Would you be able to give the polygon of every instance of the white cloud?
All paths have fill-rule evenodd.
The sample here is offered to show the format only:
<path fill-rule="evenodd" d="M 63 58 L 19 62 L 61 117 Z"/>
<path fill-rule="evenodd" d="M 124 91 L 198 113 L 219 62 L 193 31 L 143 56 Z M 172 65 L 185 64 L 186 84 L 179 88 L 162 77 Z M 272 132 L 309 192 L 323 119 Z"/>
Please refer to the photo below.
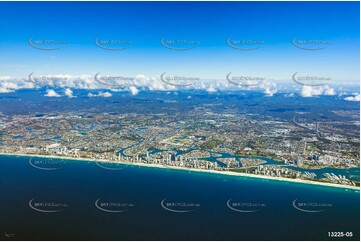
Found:
<path fill-rule="evenodd" d="M 109 92 L 98 92 L 98 94 L 96 94 L 88 93 L 88 97 L 110 97 L 113 95 Z"/>
<path fill-rule="evenodd" d="M 8 93 L 13 92 L 15 91 L 4 87 L 0 87 L 0 93 Z"/>
<path fill-rule="evenodd" d="M 217 88 L 216 90 L 215 88 L 211 86 L 207 88 L 206 91 L 210 93 L 212 93 L 217 92 Z"/>
<path fill-rule="evenodd" d="M 360 99 L 360 94 L 359 93 L 354 96 L 351 96 L 344 98 L 344 100 L 349 101 L 358 101 L 359 103 Z"/>
<path fill-rule="evenodd" d="M 61 97 L 61 95 L 60 95 L 53 90 L 49 89 L 48 91 L 47 89 L 47 93 L 43 96 L 52 97 Z"/>
<path fill-rule="evenodd" d="M 264 94 L 267 96 L 271 97 L 278 92 L 277 84 L 273 82 L 269 81 L 261 81 L 263 82 L 259 82 L 254 88 L 259 88 L 264 90 Z"/>
<path fill-rule="evenodd" d="M 321 94 L 323 93 L 321 92 L 319 88 L 315 88 L 311 86 L 303 86 L 301 90 L 300 96 L 301 95 L 303 97 L 310 97 L 317 96 Z"/>
<path fill-rule="evenodd" d="M 278 90 L 276 89 L 278 88 L 271 89 L 273 88 L 268 87 L 266 89 L 265 87 L 264 94 L 265 92 L 266 96 L 270 96 L 271 97 L 275 94 L 276 94 Z"/>
<path fill-rule="evenodd" d="M 323 95 L 331 96 L 336 95 L 334 88 L 331 88 L 326 85 L 327 86 L 320 86 L 316 87 L 312 86 L 303 86 L 301 90 L 300 95 L 303 97 L 311 97 Z"/>
<path fill-rule="evenodd" d="M 335 88 L 329 88 L 325 90 L 324 95 L 331 96 L 337 95 L 336 94 L 336 93 L 334 89 Z"/>
<path fill-rule="evenodd" d="M 73 92 L 70 88 L 66 88 L 64 93 L 65 95 L 66 96 L 70 98 L 74 98 L 75 96 L 74 97 Z"/>
<path fill-rule="evenodd" d="M 105 92 L 104 94 L 103 92 L 103 97 L 110 97 L 113 95 L 109 92 Z"/>
<path fill-rule="evenodd" d="M 347 92 L 340 92 L 338 95 L 338 97 L 341 97 L 347 95 Z"/>
<path fill-rule="evenodd" d="M 136 95 L 140 92 L 139 91 L 135 86 L 131 86 L 128 88 L 130 93 L 132 94 L 130 95 Z"/>
<path fill-rule="evenodd" d="M 0 76 L 0 93 L 6 93 L 13 92 L 20 89 L 29 88 L 34 88 L 34 84 L 28 81 L 22 80 L 24 79 L 12 78 L 7 76 L 3 77 Z"/>
<path fill-rule="evenodd" d="M 159 79 L 161 77 L 149 77 L 142 75 L 136 75 L 133 81 L 130 81 L 125 87 L 124 83 L 119 86 L 105 85 L 96 81 L 93 75 L 87 75 L 75 76 L 65 75 L 45 76 L 40 73 L 34 73 L 32 77 L 38 85 L 30 81 L 28 77 L 21 78 L 17 78 L 6 76 L 0 77 L 0 93 L 7 93 L 16 91 L 22 89 L 47 88 L 53 89 L 57 86 L 66 90 L 63 96 L 74 97 L 72 92 L 79 89 L 86 90 L 106 90 L 110 92 L 129 92 L 133 95 L 137 95 L 140 90 L 148 91 L 168 91 L 172 92 L 180 90 L 204 90 L 211 93 L 216 91 L 251 90 L 262 92 L 267 96 L 272 96 L 280 92 L 289 94 L 284 94 L 285 98 L 293 96 L 292 92 L 300 92 L 300 96 L 305 97 L 311 97 L 323 95 L 332 96 L 337 95 L 338 91 L 340 96 L 355 96 L 355 94 L 349 94 L 356 90 L 345 86 L 336 86 L 329 84 L 333 87 L 322 86 L 318 87 L 306 86 L 301 87 L 294 84 L 284 84 L 270 80 L 261 81 L 253 86 L 237 86 L 230 83 L 225 79 L 202 79 L 194 81 L 188 81 L 183 84 L 192 84 L 188 86 L 177 86 L 168 84 Z M 110 94 L 103 93 L 103 97 Z M 251 82 L 250 84 L 255 84 L 255 82 Z M 91 95 L 99 95 L 95 93 Z"/>

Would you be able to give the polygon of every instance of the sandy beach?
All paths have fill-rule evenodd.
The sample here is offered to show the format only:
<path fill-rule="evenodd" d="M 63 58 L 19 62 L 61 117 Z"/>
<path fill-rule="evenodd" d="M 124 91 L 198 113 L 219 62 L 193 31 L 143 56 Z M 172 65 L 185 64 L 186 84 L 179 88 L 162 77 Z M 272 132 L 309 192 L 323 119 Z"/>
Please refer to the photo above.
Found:
<path fill-rule="evenodd" d="M 253 178 L 267 180 L 275 180 L 285 182 L 304 183 L 302 184 L 317 185 L 346 189 L 360 190 L 360 187 L 331 183 L 312 181 L 306 180 L 276 177 L 243 173 L 227 171 L 222 171 L 199 169 L 193 169 L 181 167 L 171 166 L 167 166 L 154 164 L 127 162 L 114 161 L 98 159 L 82 158 L 71 157 L 61 156 L 57 156 L 30 154 L 5 153 L 0 153 L 0 155 L 18 156 L 46 158 L 57 159 L 75 160 L 79 161 L 96 162 L 111 163 L 123 165 L 129 165 L 154 168 L 169 169 L 180 170 L 192 172 L 202 172 L 223 175 L 236 176 Z"/>

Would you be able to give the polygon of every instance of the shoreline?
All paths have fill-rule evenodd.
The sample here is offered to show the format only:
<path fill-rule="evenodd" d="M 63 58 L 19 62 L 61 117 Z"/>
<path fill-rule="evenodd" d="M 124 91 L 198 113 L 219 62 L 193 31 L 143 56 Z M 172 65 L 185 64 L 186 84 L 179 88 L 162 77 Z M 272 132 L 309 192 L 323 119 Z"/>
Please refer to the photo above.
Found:
<path fill-rule="evenodd" d="M 84 158 L 61 156 L 48 155 L 32 154 L 28 154 L 6 153 L 0 153 L 1 156 L 9 155 L 10 156 L 36 157 L 43 158 L 60 159 L 82 161 L 95 162 L 110 163 L 124 165 L 132 165 L 142 167 L 147 167 L 154 168 L 180 170 L 192 172 L 199 172 L 215 174 L 222 175 L 235 176 L 253 178 L 260 179 L 273 180 L 287 182 L 299 183 L 303 184 L 324 186 L 337 188 L 357 190 L 359 191 L 360 187 L 330 183 L 326 183 L 314 181 L 298 179 L 287 178 L 266 176 L 262 175 L 258 175 L 246 173 L 242 173 L 227 171 L 208 170 L 202 169 L 193 169 L 181 167 L 173 166 L 167 166 L 156 164 L 139 163 L 127 162 L 123 162 L 107 160 L 97 159 Z"/>

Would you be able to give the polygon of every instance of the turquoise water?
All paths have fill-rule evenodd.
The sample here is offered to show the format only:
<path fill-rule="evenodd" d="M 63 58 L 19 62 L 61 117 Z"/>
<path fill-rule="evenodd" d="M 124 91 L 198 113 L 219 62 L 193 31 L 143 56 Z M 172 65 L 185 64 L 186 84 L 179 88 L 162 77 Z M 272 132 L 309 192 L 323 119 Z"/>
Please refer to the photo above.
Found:
<path fill-rule="evenodd" d="M 353 237 L 344 239 L 359 240 L 359 208 L 360 196 L 359 191 L 313 185 L 214 174 L 122 165 L 102 164 L 103 168 L 94 162 L 38 158 L 33 157 L 29 164 L 29 157 L 0 156 L 0 218 L 0 223 L 3 233 L 12 234 L 14 239 L 51 240 L 171 240 L 329 240 L 328 233 L 334 231 L 353 232 Z M 105 212 L 95 206 L 96 200 L 112 211 L 128 205 L 125 212 Z M 42 212 L 34 210 L 30 205 L 46 211 L 54 211 L 55 205 L 63 204 L 67 206 L 56 207 L 56 212 Z M 172 212 L 161 206 L 162 200 L 169 210 L 175 204 L 179 205 L 175 210 L 184 212 Z M 35 168 L 30 163 L 41 168 L 56 168 L 52 170 Z M 227 201 L 230 206 L 243 212 L 233 210 L 227 206 Z M 309 211 L 305 212 L 294 207 L 294 202 L 299 208 Z M 120 168 L 115 171 L 106 168 Z"/>

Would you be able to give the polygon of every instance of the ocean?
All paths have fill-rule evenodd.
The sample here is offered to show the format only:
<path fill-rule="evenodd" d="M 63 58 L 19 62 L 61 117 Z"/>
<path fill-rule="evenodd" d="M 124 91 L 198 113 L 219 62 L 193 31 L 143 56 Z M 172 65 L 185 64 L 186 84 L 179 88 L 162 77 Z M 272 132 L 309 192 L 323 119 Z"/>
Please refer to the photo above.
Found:
<path fill-rule="evenodd" d="M 97 164 L 95 162 L 41 158 L 0 155 L 0 227 L 2 240 L 336 240 L 359 240 L 360 190 L 355 190 L 262 179 L 241 177 L 176 170 L 124 165 Z M 329 232 L 344 232 L 342 237 L 329 237 Z"/>

